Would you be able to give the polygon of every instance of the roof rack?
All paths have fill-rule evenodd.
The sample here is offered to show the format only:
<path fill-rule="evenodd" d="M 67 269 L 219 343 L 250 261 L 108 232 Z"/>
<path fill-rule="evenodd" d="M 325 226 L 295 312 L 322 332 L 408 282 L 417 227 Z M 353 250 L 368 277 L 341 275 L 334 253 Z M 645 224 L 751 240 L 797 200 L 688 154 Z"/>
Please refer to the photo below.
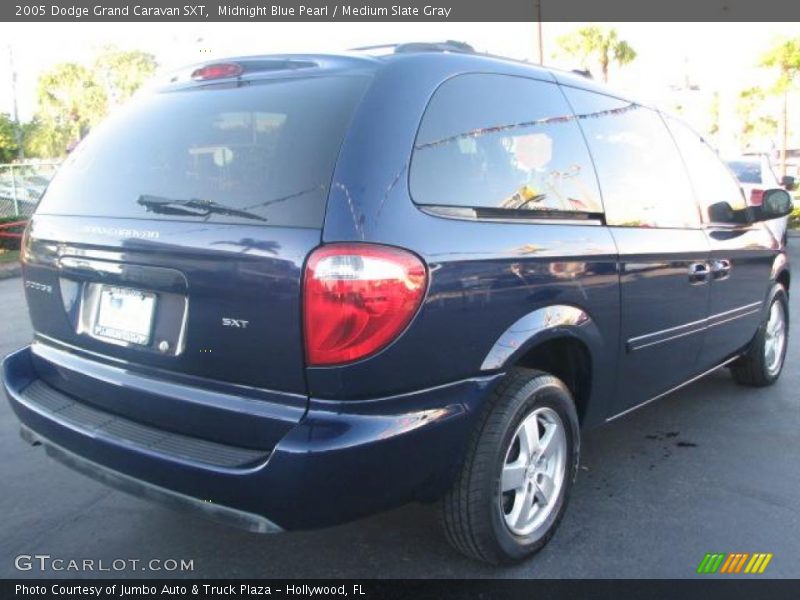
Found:
<path fill-rule="evenodd" d="M 450 40 L 442 42 L 414 42 L 378 45 L 354 48 L 350 50 L 355 51 L 392 50 L 394 54 L 403 53 L 430 52 L 447 52 L 472 54 L 476 52 L 472 46 L 464 42 Z"/>

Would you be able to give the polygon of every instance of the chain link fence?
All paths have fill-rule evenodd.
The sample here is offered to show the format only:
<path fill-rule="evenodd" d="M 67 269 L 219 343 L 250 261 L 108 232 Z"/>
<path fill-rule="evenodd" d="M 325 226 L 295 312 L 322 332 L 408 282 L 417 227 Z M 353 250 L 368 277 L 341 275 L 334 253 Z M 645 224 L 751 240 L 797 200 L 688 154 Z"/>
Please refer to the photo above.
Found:
<path fill-rule="evenodd" d="M 17 219 L 25 219 L 31 216 L 35 209 L 41 196 L 60 165 L 60 162 L 37 162 L 35 163 L 22 163 L 0 164 L 0 220 Z"/>

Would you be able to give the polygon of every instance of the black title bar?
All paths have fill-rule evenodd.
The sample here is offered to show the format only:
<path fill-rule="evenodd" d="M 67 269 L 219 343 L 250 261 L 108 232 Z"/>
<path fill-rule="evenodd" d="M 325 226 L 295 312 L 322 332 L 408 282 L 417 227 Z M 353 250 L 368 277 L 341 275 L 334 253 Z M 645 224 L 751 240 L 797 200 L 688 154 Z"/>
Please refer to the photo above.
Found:
<path fill-rule="evenodd" d="M 19 599 L 56 600 L 114 599 L 123 600 L 159 600 L 181 598 L 201 600 L 265 599 L 326 600 L 331 598 L 353 600 L 532 600 L 618 600 L 625 599 L 670 600 L 731 600 L 765 598 L 772 600 L 797 599 L 798 581 L 784 580 L 724 578 L 710 577 L 691 580 L 470 580 L 327 580 L 114 580 L 110 579 L 14 580 L 0 581 L 0 596 L 5 600 Z"/>
<path fill-rule="evenodd" d="M 689 3 L 659 0 L 379 0 L 344 2 L 312 0 L 245 1 L 229 0 L 54 0 L 40 2 L 25 0 L 4 0 L 0 5 L 0 21 L 42 21 L 134 21 L 150 22 L 159 21 L 192 22 L 215 21 L 318 21 L 386 21 L 409 22 L 440 21 L 475 22 L 576 21 L 795 21 L 800 20 L 800 2 L 785 0 L 705 0 Z"/>

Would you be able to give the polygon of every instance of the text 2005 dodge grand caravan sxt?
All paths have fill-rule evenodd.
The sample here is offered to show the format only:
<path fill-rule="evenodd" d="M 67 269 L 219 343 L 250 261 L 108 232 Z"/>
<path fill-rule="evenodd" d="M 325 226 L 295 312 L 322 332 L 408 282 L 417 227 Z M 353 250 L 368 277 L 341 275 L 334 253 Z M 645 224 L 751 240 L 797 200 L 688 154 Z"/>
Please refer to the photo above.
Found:
<path fill-rule="evenodd" d="M 789 272 L 785 253 L 763 221 L 787 214 L 790 197 L 782 190 L 767 191 L 762 206 L 747 208 L 736 180 L 698 135 L 671 117 L 570 74 L 470 53 L 464 45 L 414 45 L 380 56 L 261 56 L 199 66 L 133 103 L 82 141 L 48 189 L 23 239 L 24 285 L 36 338 L 3 363 L 5 389 L 28 442 L 43 444 L 52 456 L 111 485 L 207 514 L 256 531 L 323 527 L 412 501 L 440 500 L 446 537 L 461 551 L 494 564 L 524 558 L 547 543 L 564 512 L 579 459 L 579 430 L 614 418 L 724 364 L 742 384 L 767 386 L 779 377 L 787 344 Z"/>

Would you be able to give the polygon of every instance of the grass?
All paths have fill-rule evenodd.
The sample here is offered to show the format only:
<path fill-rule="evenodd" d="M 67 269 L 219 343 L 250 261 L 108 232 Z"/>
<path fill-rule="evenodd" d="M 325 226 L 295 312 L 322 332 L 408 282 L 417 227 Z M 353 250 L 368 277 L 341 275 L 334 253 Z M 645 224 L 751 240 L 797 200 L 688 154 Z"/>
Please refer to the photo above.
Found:
<path fill-rule="evenodd" d="M 14 262 L 19 260 L 19 250 L 0 250 L 0 264 L 9 263 Z"/>

